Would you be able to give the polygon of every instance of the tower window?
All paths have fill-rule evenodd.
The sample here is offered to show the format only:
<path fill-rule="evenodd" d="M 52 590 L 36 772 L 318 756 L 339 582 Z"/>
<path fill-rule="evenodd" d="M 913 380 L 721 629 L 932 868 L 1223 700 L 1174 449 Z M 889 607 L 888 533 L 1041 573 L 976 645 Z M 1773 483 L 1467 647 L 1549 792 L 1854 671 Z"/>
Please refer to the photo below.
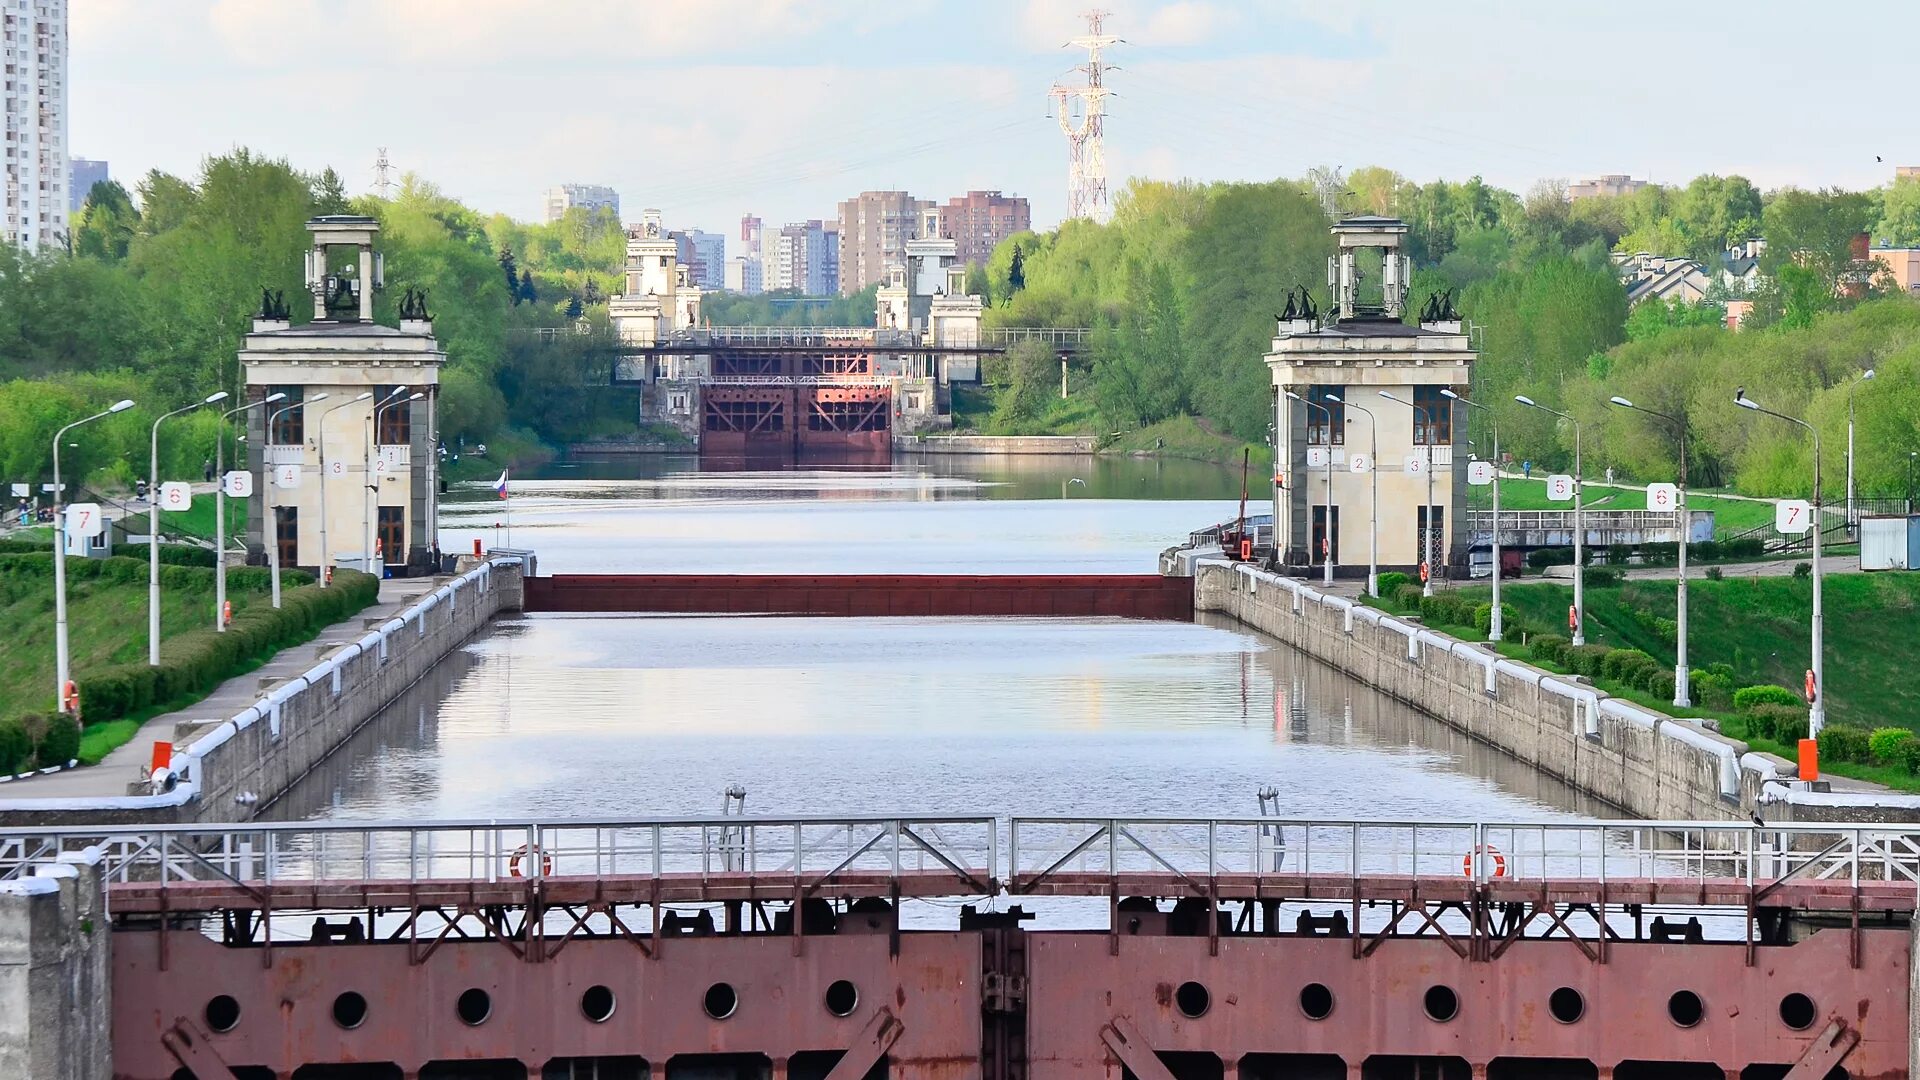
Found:
<path fill-rule="evenodd" d="M 1330 402 L 1325 399 L 1330 395 L 1340 397 L 1343 387 L 1330 385 L 1312 385 L 1305 396 L 1313 407 L 1306 408 L 1308 445 L 1344 445 L 1344 404 L 1340 402 Z"/>
<path fill-rule="evenodd" d="M 1414 440 L 1415 445 L 1448 445 L 1452 443 L 1451 423 L 1454 403 L 1440 393 L 1440 386 L 1415 386 L 1413 402 L 1416 406 Z"/>

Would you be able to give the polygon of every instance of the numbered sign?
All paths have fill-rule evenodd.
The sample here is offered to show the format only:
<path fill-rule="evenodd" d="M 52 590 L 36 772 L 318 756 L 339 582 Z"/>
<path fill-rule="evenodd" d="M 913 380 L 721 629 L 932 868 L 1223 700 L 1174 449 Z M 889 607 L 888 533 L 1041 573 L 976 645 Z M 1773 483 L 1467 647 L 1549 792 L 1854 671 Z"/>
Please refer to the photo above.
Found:
<path fill-rule="evenodd" d="M 1547 478 L 1547 498 L 1551 501 L 1571 501 L 1575 494 L 1575 485 L 1572 477 L 1564 474 L 1555 474 Z"/>
<path fill-rule="evenodd" d="M 188 510 L 191 505 L 191 485 L 186 482 L 163 482 L 160 487 L 159 500 L 160 510 L 178 512 Z"/>
<path fill-rule="evenodd" d="M 1811 526 L 1811 504 L 1804 500 L 1785 500 L 1776 504 L 1776 530 L 1784 534 L 1799 534 L 1807 532 Z"/>
<path fill-rule="evenodd" d="M 1422 476 L 1426 474 L 1428 468 L 1425 454 L 1415 454 L 1406 456 L 1404 464 L 1404 471 L 1410 476 Z"/>
<path fill-rule="evenodd" d="M 1319 468 L 1328 466 L 1330 452 L 1328 448 L 1323 446 L 1312 446 L 1307 449 L 1307 466 L 1314 468 Z"/>
<path fill-rule="evenodd" d="M 347 475 L 347 468 L 344 461 L 337 459 L 327 462 L 326 471 L 327 478 L 342 479 Z"/>
<path fill-rule="evenodd" d="M 274 478 L 275 486 L 282 489 L 292 489 L 300 486 L 301 472 L 299 465 L 281 465 L 274 468 Z"/>
<path fill-rule="evenodd" d="M 1349 454 L 1349 468 L 1352 473 L 1363 474 L 1372 471 L 1372 463 L 1369 455 L 1362 453 Z"/>
<path fill-rule="evenodd" d="M 99 505 L 90 503 L 70 504 L 66 509 L 65 531 L 70 536 L 76 536 L 90 539 L 101 534 L 105 526 Z"/>
<path fill-rule="evenodd" d="M 250 471 L 234 470 L 223 475 L 222 482 L 222 488 L 226 496 L 232 498 L 243 498 L 250 497 L 253 493 L 253 477 Z"/>
<path fill-rule="evenodd" d="M 1656 483 L 1649 486 L 1647 490 L 1647 508 L 1652 511 L 1672 511 L 1679 507 L 1679 492 L 1676 485 L 1668 483 Z"/>
<path fill-rule="evenodd" d="M 1495 478 L 1495 469 L 1493 463 L 1488 461 L 1473 461 L 1468 464 L 1468 483 L 1475 486 L 1484 486 L 1491 485 Z"/>

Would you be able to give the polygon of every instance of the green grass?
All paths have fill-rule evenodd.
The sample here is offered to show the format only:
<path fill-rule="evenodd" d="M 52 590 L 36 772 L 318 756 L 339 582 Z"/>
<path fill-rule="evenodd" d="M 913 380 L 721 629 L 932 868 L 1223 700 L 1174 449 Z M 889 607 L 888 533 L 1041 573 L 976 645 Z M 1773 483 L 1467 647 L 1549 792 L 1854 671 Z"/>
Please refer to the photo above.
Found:
<path fill-rule="evenodd" d="M 1270 480 L 1273 460 L 1271 448 L 1244 442 L 1230 435 L 1218 431 L 1206 420 L 1187 415 L 1168 419 L 1138 430 L 1125 433 L 1102 447 L 1104 453 L 1139 453 L 1239 465 L 1246 450 L 1252 450 L 1252 466 L 1264 480 Z"/>
<path fill-rule="evenodd" d="M 149 716 L 133 716 L 87 727 L 83 732 L 77 759 L 84 765 L 96 765 L 112 751 L 131 740 Z"/>
<path fill-rule="evenodd" d="M 1690 509 L 1714 511 L 1716 537 L 1726 537 L 1772 523 L 1774 519 L 1773 503 L 1739 499 L 1721 498 L 1695 491 L 1688 494 Z M 1502 510 L 1571 510 L 1572 502 L 1551 502 L 1546 497 L 1545 473 L 1536 469 L 1533 479 L 1503 477 L 1500 482 Z M 1601 510 L 1646 510 L 1645 487 L 1588 486 L 1583 491 L 1583 508 Z M 1477 507 L 1488 501 L 1476 491 Z"/>
<path fill-rule="evenodd" d="M 952 387 L 952 414 L 956 433 L 1009 436 L 1022 435 L 1099 435 L 1101 426 L 1090 394 L 1081 394 L 1062 399 L 1056 396 L 1049 397 L 1041 415 L 1028 422 L 1013 424 L 996 422 L 994 414 L 998 393 L 994 388 L 979 385 L 957 384 Z"/>
<path fill-rule="evenodd" d="M 214 540 L 216 519 L 215 500 L 214 495 L 196 493 L 187 511 L 160 511 L 160 530 L 162 535 L 185 535 L 209 541 Z M 247 501 L 242 499 L 227 499 L 225 503 L 227 522 L 227 535 L 229 539 L 243 534 L 246 526 Z M 125 520 L 125 527 L 129 534 L 144 534 L 147 530 L 147 513 L 129 515 Z"/>

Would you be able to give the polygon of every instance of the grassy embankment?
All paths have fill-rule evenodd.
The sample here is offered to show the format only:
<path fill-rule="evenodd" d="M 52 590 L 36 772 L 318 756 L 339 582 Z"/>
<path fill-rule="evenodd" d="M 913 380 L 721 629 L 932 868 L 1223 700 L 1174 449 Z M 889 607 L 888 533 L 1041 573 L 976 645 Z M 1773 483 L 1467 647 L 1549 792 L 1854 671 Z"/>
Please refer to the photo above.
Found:
<path fill-rule="evenodd" d="M 1690 509 L 1715 512 L 1715 535 L 1722 538 L 1774 522 L 1773 503 L 1746 499 L 1723 498 L 1696 491 L 1688 494 Z M 1503 512 L 1510 510 L 1571 510 L 1572 502 L 1552 502 L 1546 499 L 1545 473 L 1537 468 L 1532 479 L 1502 477 L 1500 492 Z M 1610 487 L 1590 485 L 1583 490 L 1583 508 L 1595 510 L 1646 510 L 1646 487 Z M 1472 489 L 1475 508 L 1484 509 L 1491 505 L 1484 489 Z"/>
<path fill-rule="evenodd" d="M 143 665 L 147 654 L 145 561 L 135 559 L 109 559 L 96 572 L 76 561 L 69 564 L 68 603 L 69 645 L 73 676 L 83 689 L 83 710 L 89 711 L 85 691 L 90 678 L 118 665 Z M 54 696 L 54 602 L 49 555 L 0 555 L 0 624 L 11 628 L 0 640 L 0 724 L 24 715 L 49 713 Z M 206 684 L 88 724 L 81 734 L 79 759 L 92 765 L 130 738 L 147 719 L 200 701 L 218 682 L 258 668 L 282 647 L 314 638 L 324 626 L 288 627 L 277 641 L 255 633 L 259 648 L 208 674 Z M 193 639 L 214 636 L 215 582 L 212 568 L 163 566 L 161 625 L 169 663 L 193 663 Z M 246 614 L 269 604 L 268 578 L 263 570 L 230 570 L 228 597 L 234 608 L 236 629 L 259 620 Z M 288 598 L 311 582 L 311 576 L 290 570 L 282 576 Z M 361 575 L 341 572 L 332 591 L 341 593 Z"/>
<path fill-rule="evenodd" d="M 162 536 L 187 536 L 211 542 L 214 538 L 216 520 L 215 498 L 210 494 L 196 494 L 186 511 L 161 511 L 160 526 Z M 226 499 L 225 504 L 227 523 L 227 535 L 230 540 L 245 533 L 247 509 L 246 499 Z M 129 514 L 124 521 L 128 534 L 143 535 L 147 530 L 147 513 Z"/>
<path fill-rule="evenodd" d="M 978 386 L 956 385 L 953 389 L 953 415 L 957 434 L 1004 435 L 1095 435 L 1101 453 L 1156 456 L 1238 465 L 1245 450 L 1251 448 L 1254 467 L 1270 475 L 1272 455 L 1270 447 L 1247 443 L 1220 432 L 1204 419 L 1182 415 L 1127 432 L 1114 433 L 1101 423 L 1089 396 L 1052 400 L 1039 420 L 1012 428 L 993 423 L 994 390 Z"/>

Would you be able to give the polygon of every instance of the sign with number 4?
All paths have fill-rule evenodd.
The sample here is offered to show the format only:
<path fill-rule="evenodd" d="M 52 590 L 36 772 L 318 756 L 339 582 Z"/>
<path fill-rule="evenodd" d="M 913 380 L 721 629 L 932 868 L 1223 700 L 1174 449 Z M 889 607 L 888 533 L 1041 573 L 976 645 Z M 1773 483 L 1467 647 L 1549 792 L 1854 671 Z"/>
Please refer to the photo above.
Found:
<path fill-rule="evenodd" d="M 1776 504 L 1776 530 L 1784 534 L 1799 534 L 1807 532 L 1811 526 L 1811 506 L 1806 500 L 1784 500 Z"/>
<path fill-rule="evenodd" d="M 1650 511 L 1672 511 L 1679 506 L 1679 493 L 1676 485 L 1668 483 L 1656 483 L 1649 486 L 1647 490 L 1647 506 Z"/>
<path fill-rule="evenodd" d="M 1489 461 L 1473 461 L 1468 464 L 1468 481 L 1470 485 L 1479 486 L 1488 486 L 1494 482 L 1495 472 L 1493 463 Z"/>

